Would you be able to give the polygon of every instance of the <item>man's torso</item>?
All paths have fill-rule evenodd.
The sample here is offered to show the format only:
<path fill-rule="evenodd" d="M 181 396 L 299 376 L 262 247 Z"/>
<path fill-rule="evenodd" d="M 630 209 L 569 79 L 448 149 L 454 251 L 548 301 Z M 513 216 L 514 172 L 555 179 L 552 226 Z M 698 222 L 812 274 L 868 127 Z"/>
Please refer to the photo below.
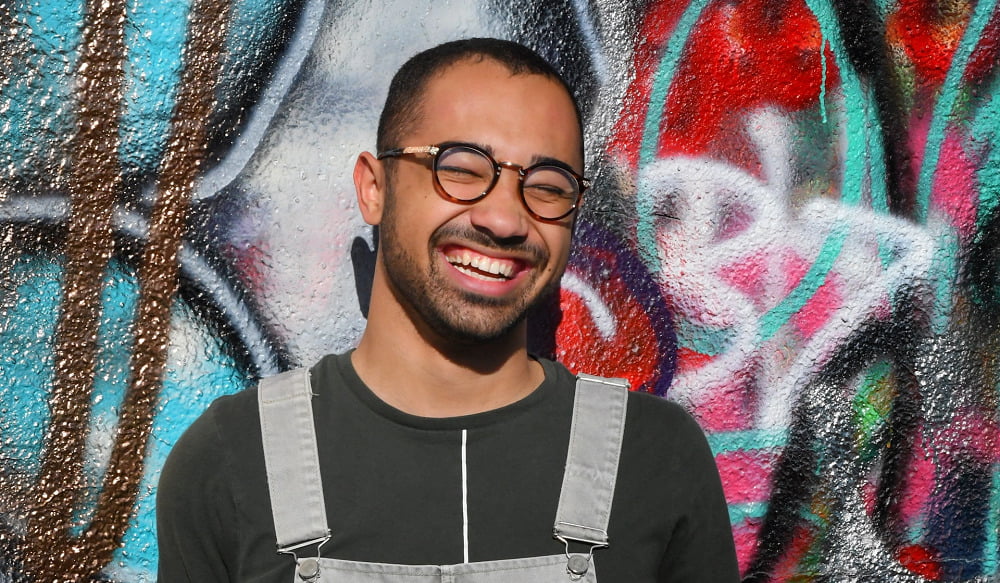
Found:
<path fill-rule="evenodd" d="M 324 546 L 323 556 L 356 561 L 420 565 L 461 563 L 465 560 L 482 561 L 561 554 L 566 549 L 551 535 L 569 439 L 575 378 L 560 365 L 545 361 L 546 381 L 526 399 L 495 411 L 463 417 L 442 419 L 412 417 L 383 403 L 357 379 L 347 355 L 325 358 L 312 369 L 314 413 L 331 540 Z M 687 446 L 700 438 L 695 425 L 674 405 L 641 395 L 630 395 L 629 419 L 609 528 L 611 548 L 596 551 L 595 562 L 601 581 L 656 581 L 672 539 L 687 528 L 697 483 L 705 469 L 691 466 Z M 217 450 L 215 462 L 228 468 L 211 489 L 220 496 L 216 528 L 231 520 L 235 524 L 219 551 L 241 581 L 286 581 L 293 568 L 291 558 L 276 553 L 254 394 L 226 397 L 207 415 Z"/>

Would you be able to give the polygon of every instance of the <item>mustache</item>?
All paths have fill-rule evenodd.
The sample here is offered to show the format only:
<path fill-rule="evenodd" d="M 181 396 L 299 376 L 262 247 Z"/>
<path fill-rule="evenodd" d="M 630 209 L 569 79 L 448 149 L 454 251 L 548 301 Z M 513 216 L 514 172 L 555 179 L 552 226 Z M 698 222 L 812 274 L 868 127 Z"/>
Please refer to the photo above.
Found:
<path fill-rule="evenodd" d="M 525 257 L 533 263 L 544 263 L 550 256 L 545 248 L 535 243 L 531 243 L 520 237 L 514 238 L 496 238 L 482 231 L 457 225 L 444 225 L 435 231 L 431 238 L 431 246 L 435 247 L 442 241 L 446 239 L 464 241 L 473 243 L 487 250 L 511 253 Z"/>

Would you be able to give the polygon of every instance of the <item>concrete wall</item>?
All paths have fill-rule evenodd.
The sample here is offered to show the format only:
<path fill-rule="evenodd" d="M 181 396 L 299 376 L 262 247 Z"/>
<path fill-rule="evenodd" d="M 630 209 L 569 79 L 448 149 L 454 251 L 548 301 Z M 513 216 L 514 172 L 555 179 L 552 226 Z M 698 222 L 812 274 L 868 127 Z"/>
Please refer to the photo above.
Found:
<path fill-rule="evenodd" d="M 214 397 L 246 388 L 254 378 L 352 347 L 363 327 L 373 256 L 372 234 L 357 215 L 349 172 L 357 151 L 373 148 L 375 119 L 391 72 L 411 53 L 446 39 L 483 34 L 522 40 L 552 59 L 579 88 L 587 119 L 588 174 L 597 178 L 580 219 L 576 249 L 554 312 L 533 321 L 532 344 L 578 370 L 624 377 L 691 410 L 709 435 L 726 488 L 741 567 L 748 581 L 995 581 L 1000 533 L 1000 364 L 1000 11 L 995 0 L 589 1 L 115 0 L 17 0 L 0 7 L 0 580 L 52 580 L 65 573 L 123 583 L 155 580 L 154 490 L 159 468 L 175 439 Z"/>

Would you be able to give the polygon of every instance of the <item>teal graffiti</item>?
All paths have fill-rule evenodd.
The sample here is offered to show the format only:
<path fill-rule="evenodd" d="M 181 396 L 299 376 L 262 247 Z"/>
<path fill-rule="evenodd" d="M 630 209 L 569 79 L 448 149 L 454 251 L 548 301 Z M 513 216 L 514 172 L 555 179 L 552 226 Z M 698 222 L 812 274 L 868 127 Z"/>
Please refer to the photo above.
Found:
<path fill-rule="evenodd" d="M 710 0 L 695 0 L 688 5 L 679 20 L 666 46 L 655 76 L 645 119 L 640 151 L 639 171 L 655 160 L 662 122 L 663 106 L 667 101 L 668 93 L 685 47 L 695 24 Z M 651 274 L 655 276 L 661 271 L 657 254 L 656 233 L 654 215 L 655 193 L 648 192 L 648 187 L 640 183 L 637 199 L 638 222 L 637 227 L 638 246 L 640 254 Z"/>
<path fill-rule="evenodd" d="M 0 403 L 4 404 L 0 421 L 0 443 L 7 480 L 13 479 L 28 489 L 36 476 L 49 415 L 47 398 L 53 373 L 53 338 L 61 296 L 61 268 L 56 257 L 23 253 L 14 264 L 8 278 L 19 283 L 2 299 L 8 307 L 0 334 Z M 167 369 L 153 423 L 137 505 L 121 547 L 107 569 L 122 581 L 155 580 L 156 562 L 154 491 L 166 455 L 186 427 L 217 397 L 247 388 L 253 382 L 246 368 L 234 359 L 233 350 L 187 303 L 177 301 L 172 314 L 176 340 L 169 348 Z M 91 434 L 94 445 L 86 458 L 85 475 L 88 488 L 77 514 L 80 531 L 86 526 L 99 494 L 103 469 L 101 437 L 113 438 L 119 409 L 130 377 L 128 352 L 121 348 L 131 344 L 134 311 L 139 291 L 135 270 L 119 261 L 112 261 L 105 277 L 99 338 L 99 354 L 91 404 Z M 193 347 L 198 347 L 198 355 L 185 354 Z M 120 568 L 130 572 L 117 573 Z"/>
<path fill-rule="evenodd" d="M 947 126 L 959 98 L 962 79 L 970 58 L 997 5 L 997 0 L 986 0 L 975 3 L 975 9 L 953 58 L 938 99 L 934 107 L 932 120 L 924 148 L 923 160 L 920 170 L 917 187 L 917 217 L 922 222 L 927 220 L 930 208 L 930 202 L 933 186 L 933 179 L 937 169 L 941 149 L 945 139 Z"/>
<path fill-rule="evenodd" d="M 777 305 L 768 311 L 761 319 L 758 333 L 762 341 L 768 341 L 793 316 L 799 312 L 825 281 L 836 260 L 840 255 L 845 241 L 850 231 L 847 226 L 839 226 L 828 235 L 815 261 L 793 290 Z"/>

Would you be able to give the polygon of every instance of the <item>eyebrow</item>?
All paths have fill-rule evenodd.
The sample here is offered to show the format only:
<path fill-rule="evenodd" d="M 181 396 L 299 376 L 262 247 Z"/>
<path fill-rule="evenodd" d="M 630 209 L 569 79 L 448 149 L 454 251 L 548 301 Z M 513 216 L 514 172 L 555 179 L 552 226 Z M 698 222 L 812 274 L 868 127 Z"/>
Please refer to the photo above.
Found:
<path fill-rule="evenodd" d="M 526 168 L 533 166 L 542 165 L 554 166 L 575 172 L 577 171 L 568 163 L 560 159 L 536 154 L 531 159 L 528 163 L 522 166 Z M 488 153 L 496 159 L 495 149 L 492 146 L 472 141 L 461 141 L 457 140 L 442 143 L 441 145 L 464 144 L 472 145 Z"/>
<path fill-rule="evenodd" d="M 577 172 L 572 166 L 564 161 L 555 158 L 539 156 L 535 156 L 532 160 L 530 166 L 540 165 L 541 164 L 558 167 L 575 172 Z"/>

